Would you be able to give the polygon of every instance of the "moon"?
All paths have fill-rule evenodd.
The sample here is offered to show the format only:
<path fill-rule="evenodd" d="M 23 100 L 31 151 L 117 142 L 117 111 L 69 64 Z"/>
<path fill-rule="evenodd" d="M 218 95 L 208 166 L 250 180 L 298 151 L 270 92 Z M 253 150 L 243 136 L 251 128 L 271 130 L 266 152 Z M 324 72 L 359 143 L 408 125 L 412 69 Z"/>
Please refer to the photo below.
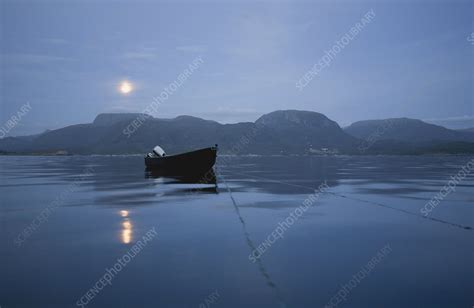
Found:
<path fill-rule="evenodd" d="M 122 81 L 119 86 L 119 90 L 122 94 L 126 94 L 130 93 L 133 89 L 133 85 L 128 81 Z"/>

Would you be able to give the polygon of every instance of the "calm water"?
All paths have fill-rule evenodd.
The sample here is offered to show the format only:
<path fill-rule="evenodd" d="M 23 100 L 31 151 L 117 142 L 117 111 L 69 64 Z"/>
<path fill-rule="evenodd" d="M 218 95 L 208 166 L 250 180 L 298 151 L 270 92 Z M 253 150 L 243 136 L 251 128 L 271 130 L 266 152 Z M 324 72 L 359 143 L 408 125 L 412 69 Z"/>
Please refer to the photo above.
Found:
<path fill-rule="evenodd" d="M 472 156 L 414 157 L 236 157 L 218 161 L 216 184 L 194 184 L 145 174 L 142 157 L 130 156 L 73 157 L 1 157 L 0 210 L 0 307 L 77 307 L 76 302 L 153 227 L 157 234 L 113 278 L 89 303 L 89 307 L 323 307 L 387 244 L 391 249 L 357 285 L 349 290 L 346 300 L 337 307 L 472 307 L 474 303 L 474 231 L 463 227 L 474 227 L 474 173 L 467 177 L 433 210 L 428 219 L 422 217 L 420 210 Z M 268 248 L 259 261 L 252 263 L 248 255 L 324 181 L 331 187 Z M 41 221 L 19 245 L 18 237 L 44 209 L 52 205 L 46 221 Z"/>

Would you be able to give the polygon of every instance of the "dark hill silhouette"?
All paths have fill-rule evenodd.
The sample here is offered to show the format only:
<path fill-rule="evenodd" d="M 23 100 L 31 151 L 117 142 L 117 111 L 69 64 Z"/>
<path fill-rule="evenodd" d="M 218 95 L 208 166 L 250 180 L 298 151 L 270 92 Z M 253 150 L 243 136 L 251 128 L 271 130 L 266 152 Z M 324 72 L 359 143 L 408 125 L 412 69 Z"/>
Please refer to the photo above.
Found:
<path fill-rule="evenodd" d="M 0 139 L 0 153 L 55 153 L 59 151 L 66 151 L 72 154 L 143 154 L 148 152 L 156 145 L 160 145 L 170 154 L 219 144 L 221 154 L 298 154 L 321 153 L 375 154 L 418 154 L 428 152 L 440 152 L 451 153 L 474 152 L 474 138 L 472 133 L 456 131 L 410 119 L 391 119 L 393 125 L 372 144 L 362 153 L 358 147 L 362 142 L 382 125 L 384 120 L 362 121 L 353 124 L 343 131 L 336 122 L 329 119 L 324 115 L 316 112 L 292 110 L 280 110 L 263 115 L 257 121 L 232 124 L 225 124 L 190 116 L 180 116 L 173 119 L 160 119 L 141 114 L 99 114 L 92 123 L 73 125 L 35 135 Z M 141 126 L 125 133 L 137 118 Z M 425 148 L 420 148 L 420 144 L 424 144 Z M 414 148 L 414 142 L 419 144 Z"/>
<path fill-rule="evenodd" d="M 141 117 L 145 119 L 151 119 L 153 118 L 149 115 L 140 113 L 102 113 L 97 116 L 94 120 L 92 124 L 96 125 L 97 126 L 110 126 L 117 123 L 125 121 L 129 122 L 134 120 L 138 117 Z"/>
<path fill-rule="evenodd" d="M 474 133 L 474 127 L 469 127 L 471 128 L 459 129 L 456 131 L 465 132 Z"/>
<path fill-rule="evenodd" d="M 401 118 L 391 118 L 393 119 L 375 120 L 369 120 L 356 122 L 345 128 L 345 132 L 357 138 L 365 140 L 375 135 L 377 140 L 391 140 L 425 145 L 443 142 L 474 142 L 474 135 L 467 132 L 452 130 L 436 125 L 427 123 L 417 119 Z"/>
<path fill-rule="evenodd" d="M 337 123 L 329 119 L 323 114 L 315 112 L 292 110 L 282 110 L 269 113 L 262 116 L 255 122 L 261 133 L 257 141 L 270 153 L 301 153 L 310 149 L 319 149 L 323 148 L 334 149 L 344 152 L 351 151 L 358 143 L 357 139 L 347 134 L 341 129 Z"/>

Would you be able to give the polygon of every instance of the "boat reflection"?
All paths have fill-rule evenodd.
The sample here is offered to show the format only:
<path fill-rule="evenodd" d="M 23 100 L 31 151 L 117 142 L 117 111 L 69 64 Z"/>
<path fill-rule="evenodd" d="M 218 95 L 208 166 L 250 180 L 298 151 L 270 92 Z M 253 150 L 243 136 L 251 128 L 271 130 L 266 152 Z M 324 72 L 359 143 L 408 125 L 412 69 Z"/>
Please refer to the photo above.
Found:
<path fill-rule="evenodd" d="M 209 193 L 213 194 L 217 194 L 218 192 L 217 180 L 216 175 L 213 169 L 211 169 L 206 173 L 201 175 L 187 176 L 171 176 L 167 175 L 165 176 L 159 172 L 155 170 L 151 170 L 147 169 L 145 172 L 145 178 L 161 179 L 160 184 L 184 184 L 182 185 L 177 185 L 180 187 L 167 191 L 162 195 L 169 196 L 177 196 L 185 194 L 205 194 Z"/>
<path fill-rule="evenodd" d="M 123 210 L 120 211 L 120 216 L 124 218 L 123 222 L 122 220 L 121 240 L 122 243 L 127 244 L 131 243 L 131 242 L 133 238 L 133 225 L 129 217 L 129 211 Z"/>
<path fill-rule="evenodd" d="M 145 169 L 145 178 L 160 178 L 169 179 L 164 183 L 174 183 L 197 184 L 212 184 L 216 185 L 217 183 L 216 175 L 213 169 L 211 169 L 207 172 L 203 174 L 183 176 L 181 174 L 180 176 L 166 175 L 157 170 L 151 169 Z"/>

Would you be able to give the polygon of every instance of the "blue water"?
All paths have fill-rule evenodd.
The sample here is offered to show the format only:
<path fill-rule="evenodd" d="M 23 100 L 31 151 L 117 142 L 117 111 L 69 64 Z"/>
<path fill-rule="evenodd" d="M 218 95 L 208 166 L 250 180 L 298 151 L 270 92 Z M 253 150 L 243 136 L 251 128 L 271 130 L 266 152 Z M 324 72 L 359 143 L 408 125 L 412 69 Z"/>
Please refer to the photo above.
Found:
<path fill-rule="evenodd" d="M 81 307 L 77 303 L 90 288 L 151 229 L 155 227 L 156 235 L 88 303 L 86 307 L 324 307 L 385 246 L 391 249 L 365 277 L 349 290 L 337 307 L 472 307 L 474 303 L 474 240 L 474 226 L 474 170 L 425 218 L 420 210 L 473 156 L 371 157 L 220 157 L 216 168 L 217 180 L 206 184 L 188 183 L 176 179 L 156 177 L 145 173 L 142 156 L 120 156 L 0 157 L 0 307 Z M 324 181 L 329 187 L 265 252 L 254 264 L 248 256 Z M 39 223 L 37 217 L 49 207 L 48 217 Z M 36 222 L 28 234 L 23 231 Z"/>

